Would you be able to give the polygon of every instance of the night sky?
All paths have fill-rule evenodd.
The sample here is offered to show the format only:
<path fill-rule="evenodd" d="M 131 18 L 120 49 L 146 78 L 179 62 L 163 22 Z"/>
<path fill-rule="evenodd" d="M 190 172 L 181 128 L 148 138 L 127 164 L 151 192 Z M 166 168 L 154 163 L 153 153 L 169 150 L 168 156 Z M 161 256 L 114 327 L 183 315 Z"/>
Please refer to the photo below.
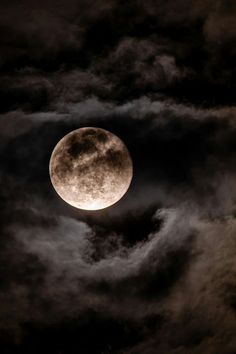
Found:
<path fill-rule="evenodd" d="M 0 354 L 236 354 L 236 28 L 236 2 L 232 0 L 41 0 L 1 0 L 0 7 L 0 231 Z M 120 201 L 111 207 L 100 211 L 83 211 L 66 204 L 56 193 L 49 178 L 49 161 L 53 148 L 62 137 L 71 131 L 86 126 L 99 127 L 109 130 L 123 140 L 130 152 L 133 161 L 134 175 L 129 191 Z"/>

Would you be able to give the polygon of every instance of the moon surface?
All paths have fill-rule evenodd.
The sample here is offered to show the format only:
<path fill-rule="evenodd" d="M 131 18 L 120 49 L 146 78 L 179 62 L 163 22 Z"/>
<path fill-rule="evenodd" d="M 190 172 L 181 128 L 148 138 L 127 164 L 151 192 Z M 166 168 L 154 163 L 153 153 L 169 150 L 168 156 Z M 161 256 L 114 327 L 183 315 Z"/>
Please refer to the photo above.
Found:
<path fill-rule="evenodd" d="M 63 137 L 56 145 L 52 153 L 49 165 L 49 171 L 52 184 L 59 196 L 66 202 L 74 207 L 86 210 L 99 210 L 110 206 L 119 201 L 129 188 L 133 174 L 133 170 L 132 161 L 128 150 L 123 142 L 115 135 L 110 132 L 100 128 L 88 127 L 84 127 L 73 131 Z"/>

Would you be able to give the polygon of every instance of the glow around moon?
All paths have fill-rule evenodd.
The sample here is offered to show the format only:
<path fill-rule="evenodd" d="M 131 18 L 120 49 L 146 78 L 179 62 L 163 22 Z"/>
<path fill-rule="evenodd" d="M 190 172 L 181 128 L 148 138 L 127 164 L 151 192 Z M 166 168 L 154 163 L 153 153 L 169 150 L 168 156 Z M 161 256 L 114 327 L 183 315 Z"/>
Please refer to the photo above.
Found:
<path fill-rule="evenodd" d="M 50 177 L 54 188 L 61 198 L 69 204 L 77 208 L 88 210 L 96 210 L 108 207 L 119 201 L 129 188 L 132 178 L 133 172 L 132 161 L 128 150 L 122 141 L 116 136 L 110 132 L 99 128 L 87 127 L 75 130 L 63 137 L 57 144 L 52 153 L 49 166 Z"/>

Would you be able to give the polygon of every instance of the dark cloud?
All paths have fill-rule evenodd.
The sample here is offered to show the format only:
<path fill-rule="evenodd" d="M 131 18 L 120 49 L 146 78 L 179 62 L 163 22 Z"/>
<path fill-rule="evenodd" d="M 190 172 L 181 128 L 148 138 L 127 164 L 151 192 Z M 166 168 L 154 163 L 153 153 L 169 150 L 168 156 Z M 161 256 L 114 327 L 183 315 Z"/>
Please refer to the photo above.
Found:
<path fill-rule="evenodd" d="M 70 131 L 84 125 L 102 127 L 112 131 L 123 139 L 130 150 L 134 163 L 135 175 L 128 199 L 124 199 L 123 205 L 129 208 L 129 204 L 137 208 L 155 204 L 174 205 L 177 199 L 181 202 L 191 201 L 212 211 L 218 208 L 227 213 L 227 204 L 230 208 L 229 197 L 233 205 L 234 194 L 231 190 L 231 186 L 234 182 L 235 163 L 234 159 L 235 149 L 234 137 L 235 129 L 233 122 L 234 109 L 199 110 L 193 107 L 180 105 L 169 102 L 152 101 L 144 98 L 119 106 L 105 104 L 95 99 L 76 105 L 63 106 L 64 113 L 37 113 L 33 114 L 15 113 L 8 113 L 2 116 L 2 158 L 4 162 L 1 172 L 13 176 L 17 174 L 19 180 L 26 185 L 25 190 L 34 190 L 39 199 L 45 192 L 45 197 L 52 196 L 51 187 L 48 178 L 48 163 L 52 149 L 60 138 Z M 146 192 L 143 196 L 142 183 L 146 185 Z M 218 206 L 217 200 L 221 201 Z M 37 187 L 40 182 L 40 188 Z"/>
<path fill-rule="evenodd" d="M 198 2 L 190 1 L 187 5 L 182 1 L 159 1 L 158 5 L 150 0 L 144 3 L 131 1 L 129 5 L 114 1 L 108 3 L 102 0 L 92 4 L 82 1 L 76 2 L 69 0 L 66 5 L 63 1 L 56 4 L 43 2 L 39 9 L 37 4 L 25 1 L 21 3 L 10 2 L 7 6 L 3 3 L 1 9 L 2 65 L 2 73 L 10 72 L 10 82 L 2 77 L 1 92 L 5 100 L 1 109 L 7 110 L 11 107 L 45 111 L 56 96 L 61 100 L 76 102 L 93 95 L 104 99 L 124 101 L 144 95 L 168 95 L 182 102 L 187 101 L 208 106 L 235 102 L 234 91 L 235 73 L 234 66 L 235 53 L 233 44 L 234 38 L 233 14 L 236 8 L 232 2 L 212 1 Z M 26 75 L 27 68 L 33 68 L 41 72 L 36 75 Z M 13 70 L 14 80 L 11 80 Z"/>
<path fill-rule="evenodd" d="M 235 98 L 235 5 L 233 1 L 132 1 L 40 1 L 12 1 L 0 3 L 0 97 L 0 179 L 1 183 L 0 200 L 1 211 L 0 264 L 1 274 L 0 345 L 2 354 L 50 353 L 137 354 L 167 353 L 174 354 L 231 354 L 235 352 L 236 306 L 235 267 L 235 155 L 236 151 Z M 50 182 L 48 164 L 54 146 L 66 133 L 84 126 L 95 126 L 107 129 L 116 134 L 125 142 L 133 159 L 134 177 L 129 191 L 120 202 L 108 209 L 95 212 L 81 211 L 67 205 L 55 193 Z"/>

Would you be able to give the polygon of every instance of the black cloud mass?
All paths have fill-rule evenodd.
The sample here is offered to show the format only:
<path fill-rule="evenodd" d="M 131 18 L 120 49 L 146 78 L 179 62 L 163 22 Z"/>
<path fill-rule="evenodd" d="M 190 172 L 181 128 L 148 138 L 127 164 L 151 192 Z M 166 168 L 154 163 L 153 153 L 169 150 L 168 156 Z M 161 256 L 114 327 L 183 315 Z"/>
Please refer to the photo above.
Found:
<path fill-rule="evenodd" d="M 236 74 L 236 3 L 232 0 L 145 0 L 109 0 L 40 0 L 2 0 L 0 6 L 0 183 L 1 232 L 0 241 L 0 354 L 217 354 L 236 354 Z M 129 191 L 120 202 L 107 209 L 91 212 L 76 209 L 64 203 L 53 190 L 48 171 L 50 155 L 57 142 L 66 134 L 83 126 L 95 126 L 109 130 L 125 142 L 133 159 L 134 177 Z"/>

